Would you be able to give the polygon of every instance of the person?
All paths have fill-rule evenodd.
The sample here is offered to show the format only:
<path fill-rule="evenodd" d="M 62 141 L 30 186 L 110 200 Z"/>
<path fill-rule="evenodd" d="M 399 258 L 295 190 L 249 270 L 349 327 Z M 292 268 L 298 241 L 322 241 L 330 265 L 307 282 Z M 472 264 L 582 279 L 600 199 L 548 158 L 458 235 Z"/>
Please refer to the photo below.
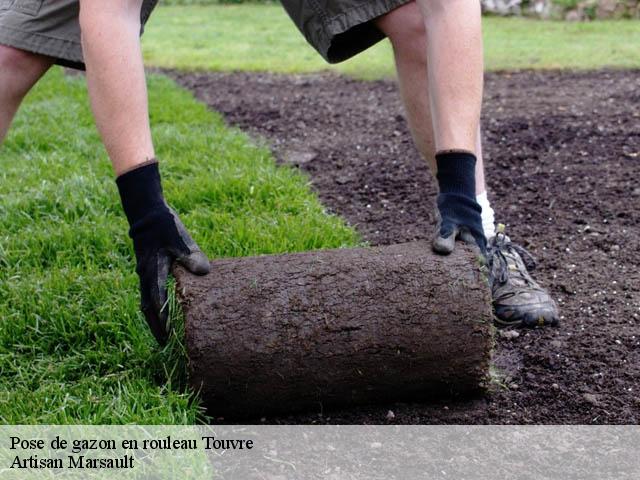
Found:
<path fill-rule="evenodd" d="M 330 63 L 341 62 L 365 50 L 387 36 L 393 49 L 399 89 L 411 133 L 418 151 L 427 162 L 438 183 L 437 214 L 439 221 L 433 241 L 433 249 L 440 254 L 451 254 L 457 240 L 476 242 L 486 258 L 496 323 L 503 326 L 539 326 L 559 324 L 558 307 L 549 293 L 534 280 L 530 273 L 535 267 L 535 261 L 524 248 L 510 240 L 501 224 L 496 230 L 494 213 L 487 195 L 479 125 L 483 85 L 483 68 L 480 1 L 474 0 L 281 0 L 284 8 L 309 43 Z"/>
<path fill-rule="evenodd" d="M 141 30 L 158 0 L 16 0 L 0 11 L 0 143 L 5 136 L 12 119 L 25 95 L 54 63 L 75 68 L 86 68 L 87 85 L 95 122 L 113 166 L 124 211 L 130 226 L 129 234 L 133 241 L 141 292 L 141 308 L 153 334 L 161 345 L 167 342 L 169 330 L 166 281 L 169 275 L 171 263 L 176 260 L 191 272 L 201 275 L 208 273 L 210 266 L 207 258 L 189 235 L 177 215 L 164 200 L 158 166 L 151 137 L 148 112 L 146 84 L 140 41 Z"/>
<path fill-rule="evenodd" d="M 377 0 L 315 0 L 309 3 L 299 0 L 285 0 L 283 5 L 311 43 L 328 61 L 337 62 L 353 56 L 388 35 L 393 45 L 400 87 L 416 144 L 436 175 L 440 190 L 437 201 L 439 224 L 433 246 L 438 253 L 451 253 L 457 238 L 475 242 L 487 258 L 497 320 L 512 325 L 557 324 L 557 309 L 551 297 L 532 279 L 521 255 L 525 252 L 503 235 L 493 235 L 491 211 L 485 192 L 479 136 L 479 121 L 482 92 L 482 52 L 479 2 L 472 0 Z M 194 274 L 203 275 L 210 271 L 208 260 L 164 198 L 150 131 L 145 75 L 139 37 L 158 0 L 13 0 L 0 7 L 0 139 L 2 143 L 23 98 L 53 64 L 86 70 L 88 90 L 96 125 L 111 161 L 136 257 L 136 271 L 140 280 L 141 308 L 155 338 L 163 345 L 169 337 L 166 281 L 173 261 L 177 261 Z"/>

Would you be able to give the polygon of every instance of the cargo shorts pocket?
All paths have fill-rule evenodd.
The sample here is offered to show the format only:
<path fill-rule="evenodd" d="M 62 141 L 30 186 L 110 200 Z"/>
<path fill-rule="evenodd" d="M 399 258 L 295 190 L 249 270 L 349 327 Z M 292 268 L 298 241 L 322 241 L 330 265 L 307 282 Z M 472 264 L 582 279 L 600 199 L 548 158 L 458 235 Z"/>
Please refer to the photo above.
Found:
<path fill-rule="evenodd" d="M 29 15 L 34 16 L 38 14 L 43 4 L 44 0 L 14 0 L 13 4 L 12 9 L 18 12 Z"/>

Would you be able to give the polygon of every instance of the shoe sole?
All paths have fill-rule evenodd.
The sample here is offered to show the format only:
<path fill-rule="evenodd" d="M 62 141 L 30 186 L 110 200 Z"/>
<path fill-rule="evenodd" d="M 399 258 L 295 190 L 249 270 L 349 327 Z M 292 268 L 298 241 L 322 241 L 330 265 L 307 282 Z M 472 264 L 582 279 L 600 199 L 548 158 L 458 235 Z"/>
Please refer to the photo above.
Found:
<path fill-rule="evenodd" d="M 494 322 L 498 327 L 507 328 L 505 327 L 518 328 L 525 328 L 548 327 L 558 327 L 560 322 L 556 317 L 548 318 L 542 315 L 537 317 L 524 315 L 526 317 L 515 320 L 506 321 L 501 319 L 494 315 Z"/>

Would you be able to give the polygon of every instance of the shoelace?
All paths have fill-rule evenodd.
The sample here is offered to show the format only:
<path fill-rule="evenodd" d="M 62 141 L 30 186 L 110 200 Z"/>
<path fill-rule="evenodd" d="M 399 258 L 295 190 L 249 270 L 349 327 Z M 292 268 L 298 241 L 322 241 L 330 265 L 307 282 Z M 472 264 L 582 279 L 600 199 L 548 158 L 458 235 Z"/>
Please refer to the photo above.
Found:
<path fill-rule="evenodd" d="M 534 270 L 536 266 L 535 258 L 522 246 L 515 244 L 508 240 L 504 233 L 498 233 L 493 241 L 488 253 L 488 265 L 491 272 L 496 272 L 496 276 L 499 284 L 504 284 L 508 281 L 509 275 L 509 265 L 506 254 L 515 253 L 519 255 L 523 261 L 526 268 L 527 272 L 520 271 L 519 262 L 516 261 L 516 266 L 518 266 L 518 275 L 529 285 L 531 285 L 530 276 L 526 273 Z M 496 269 L 494 271 L 494 265 L 496 265 Z"/>

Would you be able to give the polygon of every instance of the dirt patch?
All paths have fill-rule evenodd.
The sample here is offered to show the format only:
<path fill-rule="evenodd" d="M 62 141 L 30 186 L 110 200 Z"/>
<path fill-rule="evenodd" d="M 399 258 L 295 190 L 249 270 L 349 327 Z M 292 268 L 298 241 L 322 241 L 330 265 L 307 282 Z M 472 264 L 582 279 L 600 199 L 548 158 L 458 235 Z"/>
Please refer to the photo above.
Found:
<path fill-rule="evenodd" d="M 537 278 L 548 287 L 562 308 L 562 328 L 521 331 L 519 336 L 498 336 L 494 362 L 500 379 L 489 397 L 466 402 L 430 404 L 399 404 L 266 420 L 285 423 L 387 423 L 392 409 L 394 423 L 640 423 L 640 162 L 640 72 L 605 71 L 580 73 L 542 73 L 492 74 L 487 77 L 484 116 L 484 139 L 489 190 L 498 220 L 506 224 L 511 237 L 528 248 L 538 258 Z M 283 76 L 264 74 L 170 74 L 232 123 L 270 141 L 279 161 L 295 164 L 308 173 L 323 203 L 352 223 L 371 244 L 386 244 L 428 238 L 433 228 L 434 183 L 412 144 L 394 82 L 361 82 L 333 75 Z"/>

